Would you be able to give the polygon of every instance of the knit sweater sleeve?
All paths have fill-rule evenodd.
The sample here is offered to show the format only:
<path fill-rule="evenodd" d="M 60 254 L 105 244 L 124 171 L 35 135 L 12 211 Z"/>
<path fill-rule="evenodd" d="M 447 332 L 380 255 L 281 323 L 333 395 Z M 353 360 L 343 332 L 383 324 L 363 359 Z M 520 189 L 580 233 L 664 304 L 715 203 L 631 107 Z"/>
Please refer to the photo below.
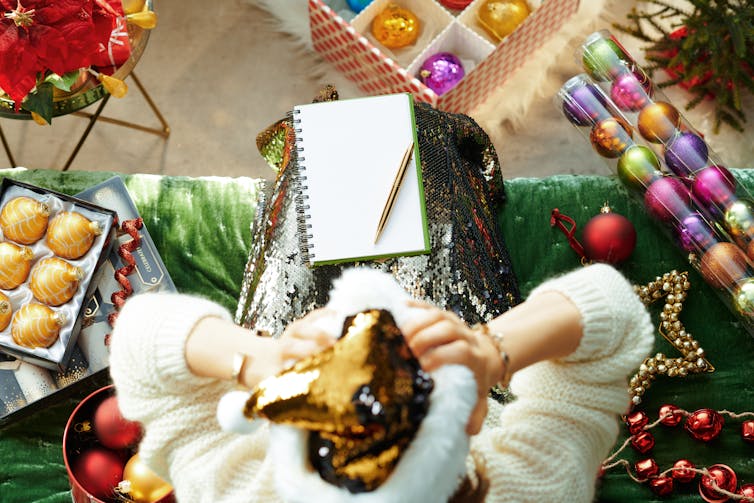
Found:
<path fill-rule="evenodd" d="M 145 434 L 139 446 L 140 457 L 149 466 L 173 484 L 178 501 L 196 502 L 277 501 L 272 482 L 271 463 L 265 460 L 267 445 L 267 427 L 262 427 L 250 436 L 222 432 L 214 415 L 219 398 L 231 388 L 231 383 L 195 376 L 188 370 L 184 353 L 187 336 L 200 319 L 211 316 L 230 319 L 229 314 L 221 307 L 209 301 L 192 296 L 172 294 L 144 294 L 131 298 L 121 311 L 112 336 L 110 362 L 110 372 L 115 386 L 119 404 L 125 417 L 143 423 Z"/>
<path fill-rule="evenodd" d="M 640 365 L 653 344 L 653 329 L 648 312 L 626 279 L 611 266 L 596 264 L 544 282 L 530 294 L 530 299 L 546 291 L 557 291 L 569 298 L 580 310 L 583 334 L 578 348 L 566 358 L 537 363 L 516 373 L 511 382 L 511 390 L 517 399 L 503 407 L 498 426 L 483 429 L 472 441 L 472 452 L 476 458 L 482 456 L 491 485 L 488 501 L 551 501 L 555 496 L 559 501 L 589 502 L 593 499 L 596 479 L 601 462 L 615 442 L 618 434 L 618 415 L 627 411 L 629 404 L 626 377 Z"/>

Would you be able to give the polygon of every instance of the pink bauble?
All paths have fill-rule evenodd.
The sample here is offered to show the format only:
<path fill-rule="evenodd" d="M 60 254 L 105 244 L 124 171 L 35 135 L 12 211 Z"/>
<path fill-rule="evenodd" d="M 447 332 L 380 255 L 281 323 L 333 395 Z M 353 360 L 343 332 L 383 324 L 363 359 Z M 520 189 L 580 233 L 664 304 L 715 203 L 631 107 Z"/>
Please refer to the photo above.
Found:
<path fill-rule="evenodd" d="M 681 181 L 675 178 L 669 177 L 664 177 L 657 180 L 650 185 L 645 194 L 645 207 L 651 216 L 663 222 L 667 222 L 672 219 L 681 220 L 692 211 L 689 206 L 691 195 L 689 191 Z"/>
<path fill-rule="evenodd" d="M 644 72 L 640 69 L 636 68 L 633 72 L 627 72 L 620 75 L 616 78 L 611 87 L 610 94 L 613 101 L 621 110 L 626 111 L 634 112 L 639 110 L 649 103 L 652 95 L 652 82 Z"/>
<path fill-rule="evenodd" d="M 720 213 L 735 196 L 736 184 L 735 179 L 729 170 L 723 166 L 711 165 L 697 172 L 692 185 L 692 193 L 702 205 L 715 213 Z"/>

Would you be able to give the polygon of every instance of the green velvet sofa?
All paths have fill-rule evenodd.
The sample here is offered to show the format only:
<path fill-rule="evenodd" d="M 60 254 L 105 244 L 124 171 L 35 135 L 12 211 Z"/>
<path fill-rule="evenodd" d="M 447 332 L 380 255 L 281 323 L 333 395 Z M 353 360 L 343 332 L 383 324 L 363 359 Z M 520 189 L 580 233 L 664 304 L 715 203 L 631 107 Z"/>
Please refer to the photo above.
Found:
<path fill-rule="evenodd" d="M 690 411 L 705 407 L 741 412 L 754 409 L 754 340 L 713 290 L 705 284 L 664 232 L 646 216 L 641 205 L 611 177 L 566 175 L 540 179 L 512 179 L 506 181 L 508 201 L 499 212 L 499 224 L 508 245 L 523 295 L 549 276 L 581 266 L 579 259 L 563 235 L 549 224 L 551 210 L 556 207 L 576 220 L 580 229 L 605 203 L 634 222 L 638 235 L 637 249 L 621 269 L 635 284 L 644 284 L 670 270 L 689 271 L 692 285 L 680 319 L 705 349 L 716 372 L 682 378 L 660 378 L 648 391 L 642 405 L 654 420 L 660 406 L 669 402 Z M 250 178 L 194 178 L 124 175 L 125 182 L 179 291 L 209 297 L 234 311 L 250 244 L 250 224 L 255 214 L 255 197 L 261 186 Z M 67 420 L 79 400 L 108 381 L 106 375 L 72 387 L 68 396 L 0 430 L 0 502 L 70 502 L 69 487 L 61 449 L 63 430 Z M 707 445 L 693 440 L 680 428 L 654 428 L 657 443 L 652 453 L 662 469 L 685 457 L 702 467 L 721 462 L 735 469 L 741 482 L 754 483 L 754 444 L 746 444 L 741 438 L 736 421 L 729 421 L 720 437 Z M 0 170 L 0 175 L 71 194 L 108 179 L 113 173 Z M 597 501 L 661 501 L 645 486 L 633 482 L 620 467 L 607 472 L 598 485 Z M 695 483 L 678 487 L 668 501 L 676 502 L 701 501 Z M 754 191 L 754 171 L 735 170 L 736 177 L 742 185 Z M 674 356 L 674 349 L 657 334 L 655 350 Z M 640 458 L 628 448 L 623 457 L 633 462 Z M 651 308 L 657 321 L 660 305 Z"/>

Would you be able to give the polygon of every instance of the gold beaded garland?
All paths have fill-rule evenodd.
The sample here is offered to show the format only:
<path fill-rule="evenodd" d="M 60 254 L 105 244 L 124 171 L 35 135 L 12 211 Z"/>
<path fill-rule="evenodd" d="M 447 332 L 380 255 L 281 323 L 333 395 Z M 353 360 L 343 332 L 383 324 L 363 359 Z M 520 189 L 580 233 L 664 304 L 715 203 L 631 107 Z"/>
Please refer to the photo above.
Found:
<path fill-rule="evenodd" d="M 660 314 L 659 333 L 681 353 L 681 357 L 672 358 L 660 353 L 645 359 L 638 371 L 629 381 L 629 394 L 634 405 L 641 403 L 642 397 L 653 381 L 660 375 L 671 377 L 685 377 L 690 374 L 713 372 L 714 368 L 706 358 L 704 350 L 686 329 L 679 318 L 690 286 L 687 272 L 679 272 L 674 270 L 644 285 L 633 287 L 646 307 L 660 299 L 665 298 L 665 304 Z"/>

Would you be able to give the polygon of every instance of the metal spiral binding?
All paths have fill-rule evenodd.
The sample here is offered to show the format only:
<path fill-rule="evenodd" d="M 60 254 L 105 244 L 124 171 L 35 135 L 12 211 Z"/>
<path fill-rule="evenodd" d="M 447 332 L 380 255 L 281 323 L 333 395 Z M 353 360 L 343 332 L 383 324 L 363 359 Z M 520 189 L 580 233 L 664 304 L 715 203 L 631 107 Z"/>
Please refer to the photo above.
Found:
<path fill-rule="evenodd" d="M 293 183 L 291 187 L 294 193 L 294 199 L 296 215 L 296 228 L 299 240 L 299 246 L 304 264 L 312 264 L 315 257 L 313 250 L 314 246 L 312 242 L 313 238 L 311 231 L 312 226 L 309 222 L 310 216 L 308 213 L 310 206 L 307 202 L 310 197 L 304 192 L 309 188 L 306 184 L 307 177 L 305 173 L 306 169 L 304 164 L 305 158 L 302 154 L 305 148 L 299 144 L 303 142 L 301 135 L 304 129 L 300 127 L 301 119 L 293 116 L 300 114 L 300 110 L 295 109 L 288 113 L 288 118 L 294 125 L 295 141 L 297 145 L 292 149 L 291 166 L 293 168 L 292 175 Z"/>

